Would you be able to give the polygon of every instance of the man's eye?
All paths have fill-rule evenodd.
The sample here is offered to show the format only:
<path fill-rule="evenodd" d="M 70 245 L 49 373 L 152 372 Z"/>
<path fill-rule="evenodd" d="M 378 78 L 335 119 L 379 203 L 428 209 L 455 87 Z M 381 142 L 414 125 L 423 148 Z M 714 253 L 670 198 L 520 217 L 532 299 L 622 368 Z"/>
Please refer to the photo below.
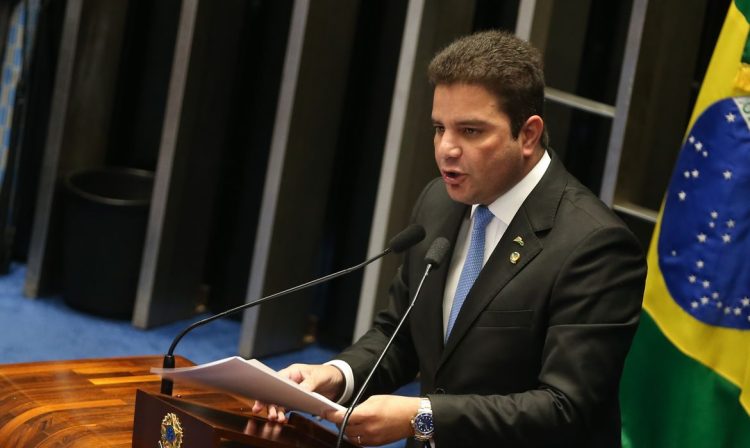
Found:
<path fill-rule="evenodd" d="M 467 135 L 475 135 L 479 133 L 479 130 L 474 128 L 466 128 L 462 131 Z"/>
<path fill-rule="evenodd" d="M 435 133 L 439 134 L 443 134 L 445 130 L 446 129 L 442 126 L 434 125 L 433 128 L 434 126 Z"/>

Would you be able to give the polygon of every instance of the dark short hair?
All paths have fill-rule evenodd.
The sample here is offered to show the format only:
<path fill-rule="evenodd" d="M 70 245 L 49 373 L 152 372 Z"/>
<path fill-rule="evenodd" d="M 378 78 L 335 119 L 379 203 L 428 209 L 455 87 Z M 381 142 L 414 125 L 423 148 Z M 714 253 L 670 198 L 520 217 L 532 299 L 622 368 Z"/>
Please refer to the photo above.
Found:
<path fill-rule="evenodd" d="M 527 42 L 507 32 L 493 30 L 480 32 L 458 39 L 439 52 L 432 60 L 428 68 L 429 81 L 434 86 L 458 83 L 479 84 L 495 94 L 503 111 L 509 116 L 513 138 L 518 138 L 521 127 L 531 115 L 543 116 L 544 94 L 544 81 L 542 57 L 539 51 Z M 542 146 L 546 147 L 546 129 L 542 141 Z"/>

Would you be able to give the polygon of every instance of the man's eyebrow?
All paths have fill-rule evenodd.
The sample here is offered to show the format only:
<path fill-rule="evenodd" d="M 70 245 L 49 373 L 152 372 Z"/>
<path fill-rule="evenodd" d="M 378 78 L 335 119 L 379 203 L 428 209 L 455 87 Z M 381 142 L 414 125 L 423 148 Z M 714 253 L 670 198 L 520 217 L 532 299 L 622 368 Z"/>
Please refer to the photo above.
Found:
<path fill-rule="evenodd" d="M 469 118 L 465 119 L 460 119 L 454 122 L 456 126 L 467 127 L 465 126 L 472 127 L 486 126 L 489 124 L 487 121 L 479 119 L 472 119 Z M 443 124 L 443 121 L 433 118 L 432 119 L 432 124 Z"/>
<path fill-rule="evenodd" d="M 456 121 L 456 124 L 460 126 L 484 126 L 488 124 L 488 122 L 484 120 L 478 119 L 461 119 Z"/>

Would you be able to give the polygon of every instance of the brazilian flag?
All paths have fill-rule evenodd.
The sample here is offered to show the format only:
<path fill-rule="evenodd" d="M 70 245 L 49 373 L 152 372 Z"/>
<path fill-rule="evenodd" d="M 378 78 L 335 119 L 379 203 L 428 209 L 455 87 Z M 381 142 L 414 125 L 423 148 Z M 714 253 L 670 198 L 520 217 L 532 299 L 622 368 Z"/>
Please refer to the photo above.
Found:
<path fill-rule="evenodd" d="M 625 448 L 695 448 L 750 447 L 750 96 L 750 47 L 748 43 L 750 0 L 734 0 L 728 13 L 698 97 L 656 226 L 648 256 L 649 271 L 645 290 L 642 320 L 627 362 L 621 385 L 623 444 Z"/>

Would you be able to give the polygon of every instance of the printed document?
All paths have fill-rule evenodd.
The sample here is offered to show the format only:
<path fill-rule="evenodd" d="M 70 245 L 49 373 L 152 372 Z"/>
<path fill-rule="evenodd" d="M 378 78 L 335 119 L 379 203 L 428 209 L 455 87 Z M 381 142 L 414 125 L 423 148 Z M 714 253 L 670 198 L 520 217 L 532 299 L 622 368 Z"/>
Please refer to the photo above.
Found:
<path fill-rule="evenodd" d="M 345 410 L 346 408 L 314 392 L 306 391 L 296 383 L 284 377 L 279 376 L 274 370 L 255 359 L 247 360 L 236 356 L 196 366 L 170 369 L 152 368 L 151 372 L 172 380 L 177 384 L 182 382 L 201 385 L 269 403 L 273 403 L 283 406 L 288 410 L 296 410 L 322 416 L 327 410 Z"/>

